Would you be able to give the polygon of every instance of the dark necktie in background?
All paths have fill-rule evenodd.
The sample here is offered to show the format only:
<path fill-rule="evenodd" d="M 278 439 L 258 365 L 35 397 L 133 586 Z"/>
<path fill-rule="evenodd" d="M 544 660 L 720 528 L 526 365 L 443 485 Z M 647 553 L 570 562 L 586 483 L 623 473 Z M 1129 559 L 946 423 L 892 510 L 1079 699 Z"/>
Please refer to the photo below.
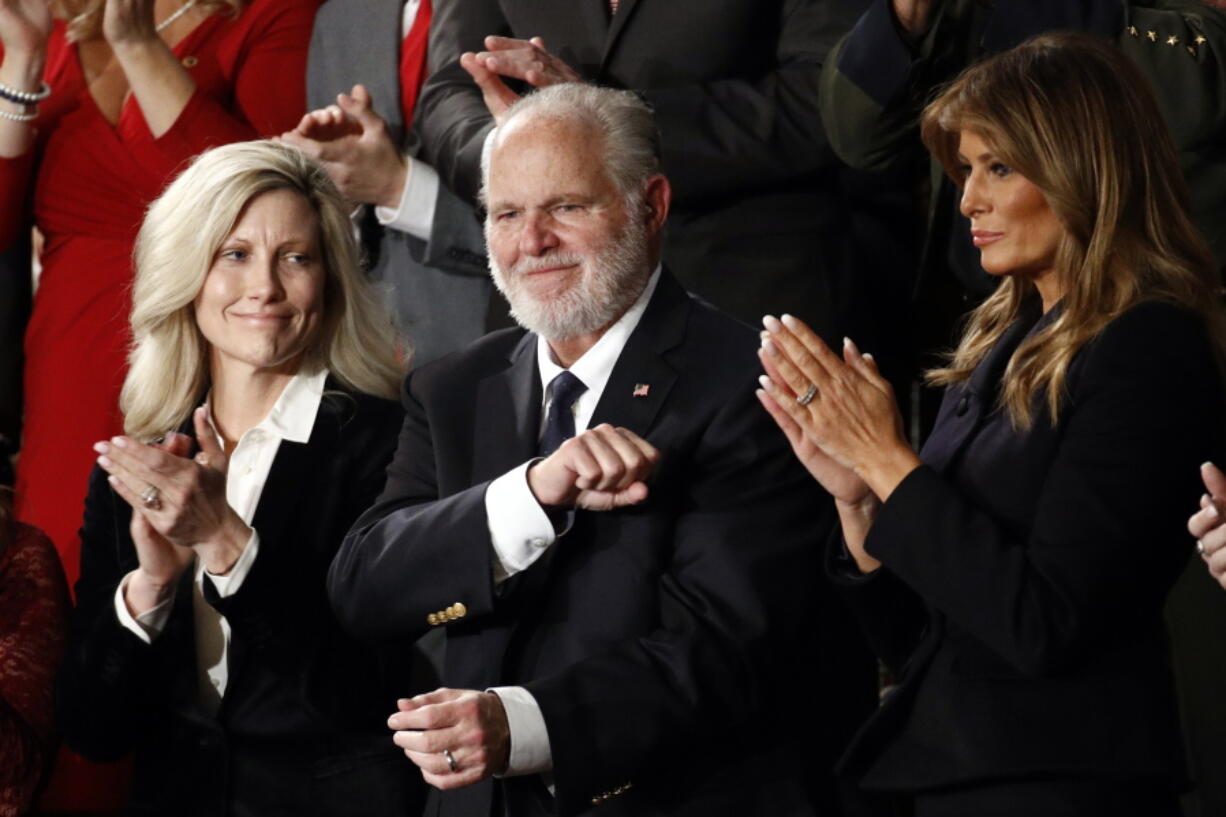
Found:
<path fill-rule="evenodd" d="M 539 448 L 540 456 L 547 457 L 559 448 L 564 441 L 574 436 L 576 432 L 574 419 L 573 404 L 588 387 L 577 377 L 567 370 L 557 375 L 549 384 L 548 389 L 550 400 Z"/>

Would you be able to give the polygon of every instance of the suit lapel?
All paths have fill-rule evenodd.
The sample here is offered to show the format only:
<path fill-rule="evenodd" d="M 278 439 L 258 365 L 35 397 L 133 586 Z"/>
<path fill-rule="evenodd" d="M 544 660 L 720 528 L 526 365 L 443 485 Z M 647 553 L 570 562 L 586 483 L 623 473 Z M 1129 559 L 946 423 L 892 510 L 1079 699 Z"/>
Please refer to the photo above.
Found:
<path fill-rule="evenodd" d="M 536 455 L 537 451 L 542 393 L 536 361 L 536 334 L 525 333 L 508 356 L 506 368 L 479 382 L 476 388 L 476 421 L 474 433 L 474 483 L 495 478 Z"/>
<path fill-rule="evenodd" d="M 970 378 L 964 385 L 953 387 L 947 392 L 931 437 L 923 447 L 922 460 L 940 472 L 946 470 L 990 414 L 996 409 L 999 385 L 1011 356 L 1035 325 L 1036 312 L 1024 306 L 1021 316 L 1002 334 L 1001 338 L 975 369 Z"/>
<path fill-rule="evenodd" d="M 601 61 L 601 73 L 603 73 L 609 61 L 612 52 L 617 42 L 628 24 L 636 9 L 645 0 L 620 0 L 618 11 L 611 19 Z M 600 0 L 604 5 L 603 13 L 607 16 L 607 0 Z"/>
<path fill-rule="evenodd" d="M 302 518 L 291 510 L 301 506 L 303 499 L 311 496 L 310 482 L 322 474 L 331 473 L 327 463 L 336 453 L 336 444 L 340 428 L 347 418 L 349 409 L 343 398 L 329 397 L 327 390 L 335 387 L 335 383 L 329 380 L 308 441 L 304 444 L 283 440 L 279 446 L 253 516 L 252 527 L 260 532 L 260 553 L 257 560 L 266 568 L 285 555 L 276 553 L 277 549 L 301 540 L 290 527 Z M 227 694 L 223 697 L 222 708 L 233 697 L 231 691 L 239 689 L 248 661 L 241 641 L 232 641 L 227 659 Z"/>
<path fill-rule="evenodd" d="M 677 371 L 665 358 L 665 353 L 679 344 L 684 339 L 690 306 L 688 294 L 665 270 L 661 275 L 655 291 L 643 315 L 619 356 L 591 419 L 590 426 L 606 423 L 630 429 L 640 436 L 646 435 L 677 379 Z"/>

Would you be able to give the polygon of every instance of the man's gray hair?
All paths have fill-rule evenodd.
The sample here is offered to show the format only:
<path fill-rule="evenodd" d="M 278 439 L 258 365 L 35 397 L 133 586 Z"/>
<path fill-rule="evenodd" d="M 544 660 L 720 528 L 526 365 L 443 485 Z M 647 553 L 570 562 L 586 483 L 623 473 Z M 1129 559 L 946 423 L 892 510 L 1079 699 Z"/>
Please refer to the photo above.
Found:
<path fill-rule="evenodd" d="M 560 120 L 590 123 L 603 135 L 605 166 L 611 180 L 622 194 L 636 200 L 641 194 L 644 183 L 651 177 L 661 172 L 660 139 L 652 111 L 646 102 L 634 93 L 579 83 L 562 83 L 537 90 L 521 98 L 508 110 L 500 127 L 505 127 L 517 117 L 530 113 Z M 488 180 L 490 153 L 497 136 L 496 130 L 494 136 L 486 140 L 481 159 L 481 201 L 485 202 L 485 189 Z"/>

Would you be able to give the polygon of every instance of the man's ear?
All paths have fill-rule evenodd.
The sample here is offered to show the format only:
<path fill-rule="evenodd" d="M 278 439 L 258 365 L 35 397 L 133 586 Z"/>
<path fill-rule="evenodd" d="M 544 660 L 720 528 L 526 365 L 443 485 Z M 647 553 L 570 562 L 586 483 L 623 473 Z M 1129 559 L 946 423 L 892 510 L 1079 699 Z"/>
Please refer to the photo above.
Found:
<path fill-rule="evenodd" d="M 662 230 L 668 216 L 672 196 L 671 185 L 665 176 L 658 174 L 649 178 L 644 185 L 643 192 L 643 199 L 646 206 L 645 226 L 649 234 L 657 234 Z"/>

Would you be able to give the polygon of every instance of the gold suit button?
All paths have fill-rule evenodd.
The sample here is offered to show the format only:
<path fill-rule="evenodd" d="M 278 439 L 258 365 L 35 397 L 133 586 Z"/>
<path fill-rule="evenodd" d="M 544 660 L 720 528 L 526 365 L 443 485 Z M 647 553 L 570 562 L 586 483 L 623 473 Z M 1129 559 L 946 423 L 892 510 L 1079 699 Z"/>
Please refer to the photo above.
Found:
<path fill-rule="evenodd" d="M 438 624 L 438 617 L 437 613 L 431 613 L 427 616 L 427 620 L 430 625 L 433 626 Z"/>
<path fill-rule="evenodd" d="M 464 617 L 467 613 L 467 608 L 462 602 L 458 602 L 452 605 L 457 617 Z"/>

